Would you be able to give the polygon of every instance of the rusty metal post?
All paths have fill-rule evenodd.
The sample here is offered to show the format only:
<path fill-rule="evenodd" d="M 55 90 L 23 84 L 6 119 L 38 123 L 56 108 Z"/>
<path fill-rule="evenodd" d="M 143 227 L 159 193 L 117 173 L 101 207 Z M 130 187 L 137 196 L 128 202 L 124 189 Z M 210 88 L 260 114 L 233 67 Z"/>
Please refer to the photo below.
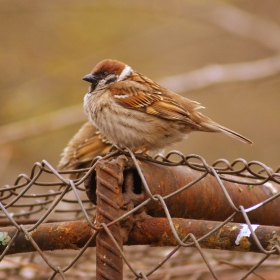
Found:
<path fill-rule="evenodd" d="M 115 159 L 111 159 L 99 162 L 96 168 L 96 184 L 97 188 L 96 190 L 97 202 L 96 225 L 99 226 L 103 223 L 107 224 L 118 218 L 121 214 L 120 209 L 122 202 L 123 169 L 126 159 L 123 155 Z M 96 241 L 96 279 L 99 280 L 119 280 L 123 279 L 123 259 L 118 249 L 115 245 L 113 241 L 104 230 L 101 230 L 97 236 Z M 110 230 L 119 247 L 122 249 L 123 243 L 121 232 L 120 225 L 117 223 L 109 227 Z"/>

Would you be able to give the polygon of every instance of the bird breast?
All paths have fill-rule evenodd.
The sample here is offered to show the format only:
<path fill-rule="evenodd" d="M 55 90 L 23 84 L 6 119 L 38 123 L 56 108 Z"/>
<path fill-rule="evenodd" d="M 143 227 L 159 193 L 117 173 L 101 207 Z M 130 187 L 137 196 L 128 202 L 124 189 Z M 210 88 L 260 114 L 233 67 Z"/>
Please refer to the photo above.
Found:
<path fill-rule="evenodd" d="M 132 109 L 126 108 L 116 103 L 110 95 L 110 92 L 106 91 L 101 95 L 92 93 L 85 94 L 84 102 L 84 109 L 89 119 L 108 140 L 122 147 L 126 147 L 133 149 L 144 145 L 149 151 L 159 150 L 171 145 L 176 142 L 182 141 L 188 135 L 185 135 L 189 132 L 185 124 L 167 120 Z"/>

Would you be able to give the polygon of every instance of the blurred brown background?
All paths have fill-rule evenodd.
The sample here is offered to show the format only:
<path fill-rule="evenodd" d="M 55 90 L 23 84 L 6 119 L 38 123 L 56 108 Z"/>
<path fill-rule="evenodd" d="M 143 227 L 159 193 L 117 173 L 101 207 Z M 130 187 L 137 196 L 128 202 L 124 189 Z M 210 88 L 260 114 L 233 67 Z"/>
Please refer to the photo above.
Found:
<path fill-rule="evenodd" d="M 228 137 L 218 134 L 197 133 L 190 136 L 188 140 L 171 148 L 178 149 L 186 154 L 199 154 L 210 163 L 219 158 L 231 160 L 241 157 L 248 161 L 258 160 L 275 169 L 280 163 L 279 154 L 280 131 L 279 127 L 280 81 L 280 2 L 276 0 L 208 1 L 177 0 L 173 1 L 131 1 L 127 0 L 111 1 L 71 1 L 67 0 L 29 1 L 1 0 L 0 29 L 1 34 L 0 55 L 0 84 L 1 88 L 0 101 L 0 179 L 1 185 L 13 183 L 19 173 L 29 173 L 34 162 L 45 159 L 56 167 L 63 148 L 86 119 L 82 107 L 83 97 L 89 85 L 80 79 L 91 70 L 96 63 L 105 58 L 111 58 L 121 60 L 152 79 L 185 96 L 201 103 L 207 108 L 203 113 L 220 123 L 242 134 L 256 143 L 251 147 Z"/>

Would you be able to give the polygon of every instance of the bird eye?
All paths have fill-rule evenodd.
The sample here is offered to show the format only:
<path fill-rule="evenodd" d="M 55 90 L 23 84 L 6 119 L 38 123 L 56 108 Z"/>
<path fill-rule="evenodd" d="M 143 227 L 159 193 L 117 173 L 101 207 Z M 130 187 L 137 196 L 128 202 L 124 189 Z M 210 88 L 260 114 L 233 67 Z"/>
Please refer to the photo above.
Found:
<path fill-rule="evenodd" d="M 102 76 L 107 76 L 108 75 L 108 71 L 103 71 L 102 74 Z"/>

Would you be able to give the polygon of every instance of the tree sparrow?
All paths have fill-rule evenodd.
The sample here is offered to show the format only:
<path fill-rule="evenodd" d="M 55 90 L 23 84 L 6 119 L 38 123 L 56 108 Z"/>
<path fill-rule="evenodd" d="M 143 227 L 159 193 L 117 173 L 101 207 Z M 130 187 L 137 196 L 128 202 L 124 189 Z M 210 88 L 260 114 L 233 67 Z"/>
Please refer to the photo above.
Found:
<path fill-rule="evenodd" d="M 197 102 L 183 97 L 172 92 L 141 74 L 135 71 L 129 66 L 116 60 L 106 59 L 97 64 L 94 68 L 91 73 L 83 77 L 83 80 L 91 83 L 89 91 L 84 98 L 84 109 L 89 119 L 109 141 L 116 144 L 121 147 L 127 147 L 135 151 L 141 149 L 152 151 L 160 150 L 186 138 L 188 134 L 194 131 L 213 132 L 222 132 L 245 143 L 253 144 L 250 140 L 239 134 L 213 121 L 199 112 L 198 109 L 205 108 Z"/>

